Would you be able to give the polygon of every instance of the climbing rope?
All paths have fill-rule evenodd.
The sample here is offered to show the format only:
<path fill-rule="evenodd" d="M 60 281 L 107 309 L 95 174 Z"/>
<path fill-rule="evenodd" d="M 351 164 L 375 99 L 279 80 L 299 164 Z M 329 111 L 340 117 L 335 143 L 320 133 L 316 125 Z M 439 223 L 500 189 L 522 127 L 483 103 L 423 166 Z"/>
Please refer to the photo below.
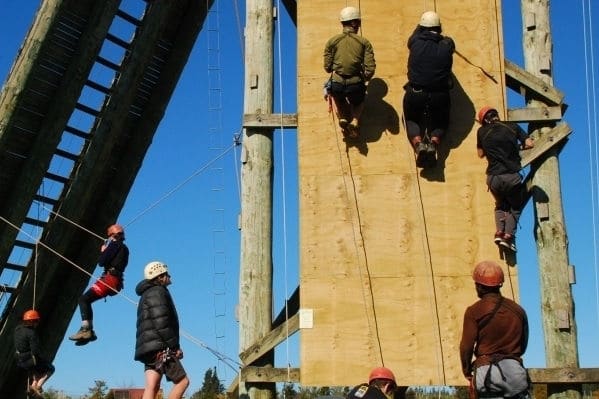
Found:
<path fill-rule="evenodd" d="M 33 241 L 35 241 L 37 246 L 38 244 L 77 269 L 90 277 L 94 277 L 93 275 L 51 247 L 40 241 L 2 216 L 0 216 L 0 220 L 2 221 L 17 231 L 25 235 Z M 181 329 L 180 331 L 181 335 L 188 339 L 193 343 L 208 350 L 216 356 L 225 364 L 233 368 L 236 372 L 239 370 L 231 365 L 234 364 L 241 366 L 240 364 L 231 358 L 210 347 L 202 341 L 196 338 L 185 330 Z M 113 288 L 100 280 L 96 280 L 109 289 L 115 292 L 117 295 L 122 297 L 137 308 L 138 302 L 125 295 L 122 291 L 118 292 Z"/>
<path fill-rule="evenodd" d="M 589 157 L 589 165 L 591 200 L 591 217 L 593 240 L 593 266 L 595 278 L 595 307 L 598 324 L 599 322 L 599 256 L 597 246 L 598 229 L 597 222 L 598 215 L 596 213 L 598 198 L 597 180 L 599 179 L 599 162 L 597 162 L 599 155 L 599 146 L 597 140 L 598 129 L 597 106 L 596 102 L 597 96 L 596 88 L 595 59 L 593 37 L 592 33 L 594 29 L 592 18 L 591 4 L 590 0 L 582 0 L 583 37 L 584 47 L 585 71 L 585 80 L 587 113 L 587 129 Z"/>
<path fill-rule="evenodd" d="M 334 112 L 330 112 L 331 116 L 332 130 L 335 136 L 338 152 L 339 164 L 341 168 L 345 195 L 348 208 L 352 209 L 349 205 L 353 203 L 354 207 L 356 223 L 355 224 L 352 216 L 352 228 L 354 252 L 359 276 L 361 280 L 363 303 L 365 308 L 366 320 L 368 324 L 368 331 L 373 333 L 375 341 L 374 345 L 377 349 L 381 365 L 385 365 L 376 311 L 374 293 L 372 287 L 372 277 L 369 265 L 364 236 L 362 229 L 360 210 L 358 205 L 356 185 L 352 170 L 351 159 L 349 152 L 349 146 L 346 144 L 344 152 L 341 148 L 341 132 L 337 129 L 338 123 Z M 367 284 L 364 284 L 364 274 L 361 269 L 360 253 L 361 252 L 364 259 L 364 267 Z M 362 249 L 360 252 L 357 242 L 362 242 Z M 348 182 L 345 176 L 348 176 L 351 183 L 351 188 Z M 345 161 L 344 163 L 343 151 L 345 154 Z M 343 167 L 347 164 L 347 170 Z M 369 315 L 371 310 L 372 316 Z"/>

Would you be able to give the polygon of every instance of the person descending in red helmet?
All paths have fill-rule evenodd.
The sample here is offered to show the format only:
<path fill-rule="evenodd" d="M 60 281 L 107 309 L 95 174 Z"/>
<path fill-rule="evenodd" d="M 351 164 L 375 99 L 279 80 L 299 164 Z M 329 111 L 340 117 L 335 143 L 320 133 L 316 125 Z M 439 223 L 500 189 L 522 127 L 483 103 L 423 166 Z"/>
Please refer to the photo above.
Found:
<path fill-rule="evenodd" d="M 17 325 L 14 332 L 14 338 L 15 354 L 18 367 L 27 371 L 29 378 L 28 394 L 42 399 L 43 384 L 51 377 L 56 368 L 42 355 L 42 349 L 36 329 L 40 321 L 40 313 L 33 309 L 24 312 L 21 324 Z"/>
<path fill-rule="evenodd" d="M 398 387 L 393 372 L 389 369 L 385 367 L 375 367 L 370 373 L 368 383 L 365 383 L 358 385 L 351 390 L 347 396 L 347 399 L 405 399 L 405 394 L 408 388 L 407 386 Z"/>
<path fill-rule="evenodd" d="M 477 264 L 473 272 L 473 279 L 479 300 L 465 310 L 460 347 L 460 357 L 463 374 L 481 398 L 515 398 L 522 399 L 529 398 L 529 379 L 521 358 L 527 348 L 528 340 L 528 324 L 526 312 L 522 307 L 512 300 L 501 296 L 500 289 L 504 282 L 504 274 L 502 268 L 494 261 L 483 261 Z"/>
<path fill-rule="evenodd" d="M 79 305 L 82 321 L 80 330 L 68 339 L 76 341 L 76 345 L 84 345 L 97 339 L 97 337 L 93 329 L 93 312 L 91 304 L 99 299 L 115 295 L 123 288 L 123 279 L 124 271 L 128 263 L 129 253 L 128 247 L 124 244 L 125 234 L 123 227 L 118 224 L 113 224 L 107 228 L 107 240 L 101 247 L 101 251 L 97 264 L 104 268 L 102 275 L 89 289 L 80 296 L 79 301 Z"/>
<path fill-rule="evenodd" d="M 494 108 L 485 105 L 478 113 L 478 120 L 481 125 L 477 132 L 477 151 L 480 158 L 486 157 L 488 164 L 486 171 L 486 183 L 495 200 L 495 219 L 496 229 L 494 240 L 496 244 L 511 251 L 516 252 L 515 235 L 519 218 L 527 197 L 527 191 L 520 174 L 521 167 L 519 149 L 531 149 L 534 145 L 533 141 L 517 124 L 500 121 L 498 111 Z"/>

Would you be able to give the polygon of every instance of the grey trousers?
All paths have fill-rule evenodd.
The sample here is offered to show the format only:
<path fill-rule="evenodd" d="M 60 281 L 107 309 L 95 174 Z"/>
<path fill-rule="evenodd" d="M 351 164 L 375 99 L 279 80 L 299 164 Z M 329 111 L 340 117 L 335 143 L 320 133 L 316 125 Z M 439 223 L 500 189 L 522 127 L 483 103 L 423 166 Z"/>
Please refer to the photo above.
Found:
<path fill-rule="evenodd" d="M 528 392 L 529 384 L 528 374 L 526 370 L 519 361 L 512 359 L 504 359 L 494 364 L 481 366 L 476 368 L 474 375 L 477 393 L 480 398 L 510 398 L 515 397 L 526 398 L 530 397 Z"/>

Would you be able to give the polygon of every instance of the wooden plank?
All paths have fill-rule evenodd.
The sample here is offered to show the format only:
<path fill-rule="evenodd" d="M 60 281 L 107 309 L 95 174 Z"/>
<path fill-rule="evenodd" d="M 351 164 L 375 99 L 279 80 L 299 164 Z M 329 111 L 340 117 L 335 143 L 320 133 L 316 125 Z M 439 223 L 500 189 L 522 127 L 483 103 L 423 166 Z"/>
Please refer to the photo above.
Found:
<path fill-rule="evenodd" d="M 240 380 L 247 382 L 299 382 L 300 370 L 299 368 L 289 368 L 291 369 L 283 368 L 261 367 L 255 367 L 251 366 L 240 369 Z"/>
<path fill-rule="evenodd" d="M 360 139 L 350 142 L 344 141 L 322 95 L 322 85 L 328 76 L 321 65 L 325 41 L 342 30 L 337 16 L 343 5 L 324 0 L 298 2 L 298 111 L 298 154 L 300 190 L 300 308 L 313 311 L 313 327 L 300 330 L 301 384 L 312 386 L 350 386 L 363 379 L 374 365 L 384 364 L 392 369 L 403 385 L 464 385 L 458 351 L 463 311 L 477 299 L 471 279 L 473 264 L 483 259 L 494 259 L 501 263 L 510 277 L 504 293 L 517 299 L 517 268 L 507 268 L 492 240 L 494 231 L 493 200 L 486 187 L 484 173 L 487 162 L 476 157 L 476 110 L 485 104 L 497 105 L 501 115 L 506 115 L 504 93 L 505 81 L 500 7 L 492 0 L 447 0 L 435 3 L 445 31 L 453 37 L 463 57 L 454 57 L 455 86 L 450 92 L 452 105 L 448 135 L 441 148 L 438 168 L 423 170 L 415 168 L 414 155 L 402 125 L 402 102 L 407 70 L 407 40 L 423 13 L 422 3 L 375 1 L 361 7 L 363 33 L 372 43 L 377 63 L 375 78 L 369 82 Z M 395 32 L 395 40 L 389 40 L 389 32 Z M 346 5 L 359 6 L 356 0 Z"/>
<path fill-rule="evenodd" d="M 297 128 L 297 114 L 244 114 L 243 123 L 243 128 Z"/>
<path fill-rule="evenodd" d="M 564 98 L 564 94 L 546 82 L 508 60 L 505 60 L 505 66 L 506 82 L 507 86 L 525 96 L 527 90 L 528 91 L 534 93 L 538 98 L 540 100 L 550 104 L 557 105 L 562 104 Z"/>
<path fill-rule="evenodd" d="M 249 365 L 269 351 L 275 348 L 279 344 L 294 334 L 299 330 L 299 314 L 295 314 L 288 319 L 288 321 L 284 322 L 273 330 L 259 341 L 252 345 L 246 350 L 242 352 L 239 356 L 244 365 Z"/>
<path fill-rule="evenodd" d="M 591 384 L 595 384 L 599 383 L 599 368 L 529 368 L 528 371 L 530 378 L 533 383 L 562 384 L 578 383 Z"/>
<path fill-rule="evenodd" d="M 559 143 L 569 135 L 573 131 L 567 123 L 559 123 L 557 126 L 541 135 L 535 140 L 533 149 L 520 151 L 522 168 L 523 166 L 524 168 L 551 148 Z"/>
<path fill-rule="evenodd" d="M 512 109 L 508 109 L 507 118 L 508 121 L 517 123 L 524 122 L 540 122 L 538 121 L 551 122 L 560 121 L 563 117 L 564 106 L 548 106 L 546 107 L 538 107 L 534 108 L 528 107 Z"/>

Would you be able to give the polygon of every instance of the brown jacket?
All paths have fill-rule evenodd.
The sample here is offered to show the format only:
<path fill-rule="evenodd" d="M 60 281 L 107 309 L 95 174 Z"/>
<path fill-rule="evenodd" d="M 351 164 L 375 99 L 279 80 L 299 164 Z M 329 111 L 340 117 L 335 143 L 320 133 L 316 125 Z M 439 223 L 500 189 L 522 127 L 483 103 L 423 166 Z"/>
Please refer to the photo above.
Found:
<path fill-rule="evenodd" d="M 522 307 L 510 299 L 503 297 L 498 293 L 487 293 L 478 301 L 466 309 L 464 316 L 462 336 L 460 344 L 460 354 L 462 370 L 466 377 L 470 377 L 474 366 L 489 364 L 492 359 L 512 358 L 520 360 L 526 349 L 528 341 L 528 323 L 526 313 Z M 500 300 L 502 301 L 496 312 L 492 314 Z M 476 359 L 472 363 L 473 355 Z"/>

